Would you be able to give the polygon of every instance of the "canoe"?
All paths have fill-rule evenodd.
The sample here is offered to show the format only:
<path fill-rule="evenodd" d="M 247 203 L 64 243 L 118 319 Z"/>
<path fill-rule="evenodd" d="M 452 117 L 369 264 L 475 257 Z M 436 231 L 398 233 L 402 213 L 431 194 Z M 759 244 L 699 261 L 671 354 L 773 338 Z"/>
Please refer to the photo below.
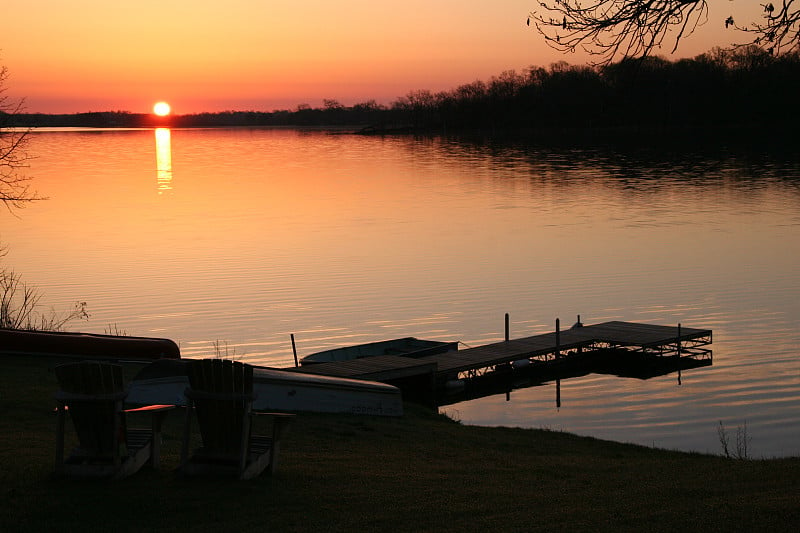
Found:
<path fill-rule="evenodd" d="M 300 361 L 301 365 L 330 362 L 343 361 L 382 355 L 397 355 L 407 357 L 416 358 L 458 350 L 458 342 L 450 342 L 419 339 L 412 337 L 395 339 L 332 349 L 319 352 L 303 357 Z"/>
<path fill-rule="evenodd" d="M 178 345 L 170 339 L 67 332 L 49 332 L 17 330 L 0 328 L 0 353 L 10 354 L 85 357 L 101 357 L 107 359 L 158 359 L 163 358 L 180 359 L 180 351 Z"/>
<path fill-rule="evenodd" d="M 401 390 L 396 387 L 378 382 L 307 374 L 257 366 L 254 369 L 254 392 L 256 397 L 252 408 L 261 411 L 300 411 L 387 416 L 402 416 L 403 410 Z M 186 369 L 187 360 L 165 360 L 149 362 L 131 381 L 126 402 L 135 405 L 165 404 L 170 405 L 186 405 L 184 392 L 189 385 Z"/>

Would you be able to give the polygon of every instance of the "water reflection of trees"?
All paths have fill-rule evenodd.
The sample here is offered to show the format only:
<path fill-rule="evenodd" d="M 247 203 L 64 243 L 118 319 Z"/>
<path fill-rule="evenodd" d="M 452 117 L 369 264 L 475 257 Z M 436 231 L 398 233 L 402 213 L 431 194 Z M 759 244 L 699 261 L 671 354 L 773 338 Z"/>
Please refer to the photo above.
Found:
<path fill-rule="evenodd" d="M 661 143 L 654 145 L 623 144 L 617 143 L 586 145 L 577 147 L 543 144 L 533 140 L 477 136 L 436 137 L 411 138 L 403 144 L 419 163 L 421 172 L 425 172 L 425 165 L 447 160 L 456 168 L 470 167 L 474 178 L 485 175 L 488 179 L 513 182 L 522 178 L 534 185 L 570 187 L 585 187 L 590 183 L 611 188 L 655 194 L 665 190 L 685 190 L 693 193 L 726 189 L 746 193 L 773 186 L 781 187 L 793 194 L 800 194 L 800 161 L 792 151 L 775 147 L 768 149 L 727 144 L 703 145 Z"/>

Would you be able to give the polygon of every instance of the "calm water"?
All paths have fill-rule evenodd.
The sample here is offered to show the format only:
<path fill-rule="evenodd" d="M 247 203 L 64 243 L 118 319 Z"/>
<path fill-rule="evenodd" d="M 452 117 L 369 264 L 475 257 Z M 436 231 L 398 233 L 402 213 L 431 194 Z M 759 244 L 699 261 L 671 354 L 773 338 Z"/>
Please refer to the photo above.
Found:
<path fill-rule="evenodd" d="M 546 385 L 450 406 L 444 409 L 467 424 L 543 427 L 661 447 L 721 453 L 717 428 L 721 420 L 735 439 L 736 427 L 747 425 L 752 456 L 800 455 L 800 327 L 800 163 L 794 157 L 707 152 L 554 150 L 430 139 L 377 138 L 286 130 L 134 130 L 130 131 L 51 131 L 32 134 L 30 174 L 38 191 L 49 198 L 14 215 L 3 213 L 0 237 L 10 250 L 4 262 L 39 287 L 55 310 L 66 310 L 77 300 L 86 301 L 92 318 L 71 328 L 94 332 L 115 331 L 176 339 L 185 356 L 214 356 L 214 341 L 242 360 L 281 367 L 294 364 L 289 336 L 295 333 L 301 355 L 331 347 L 409 335 L 463 342 L 471 346 L 503 339 L 503 313 L 510 312 L 513 338 L 552 330 L 556 316 L 569 325 L 579 313 L 587 324 L 616 319 L 714 329 L 714 366 L 686 372 L 645 381 L 593 375 L 561 382 L 562 407 L 556 408 L 554 386 Z"/>

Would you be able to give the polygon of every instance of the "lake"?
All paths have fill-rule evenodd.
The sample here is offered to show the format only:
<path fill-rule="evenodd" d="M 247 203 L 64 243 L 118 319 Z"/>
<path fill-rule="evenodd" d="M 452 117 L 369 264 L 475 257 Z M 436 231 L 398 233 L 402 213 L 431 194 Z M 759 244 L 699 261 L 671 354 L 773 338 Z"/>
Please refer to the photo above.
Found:
<path fill-rule="evenodd" d="M 717 430 L 721 422 L 734 442 L 737 429 L 746 430 L 751 457 L 800 456 L 800 327 L 800 165 L 796 153 L 700 148 L 544 148 L 522 144 L 423 137 L 369 137 L 328 132 L 272 129 L 175 129 L 171 130 L 48 130 L 31 133 L 29 149 L 34 188 L 49 199 L 2 216 L 0 239 L 9 251 L 3 262 L 42 291 L 44 303 L 62 313 L 78 301 L 88 302 L 89 320 L 70 324 L 69 330 L 167 337 L 178 342 L 185 357 L 227 356 L 280 368 L 294 365 L 289 334 L 295 334 L 300 356 L 327 348 L 404 336 L 460 341 L 471 347 L 504 339 L 504 313 L 510 314 L 512 338 L 553 331 L 556 317 L 567 326 L 580 314 L 584 324 L 621 320 L 713 329 L 713 366 L 665 376 L 642 380 L 592 374 L 561 381 L 561 406 L 557 408 L 553 383 L 441 408 L 462 423 L 544 428 L 664 448 L 722 453 Z"/>

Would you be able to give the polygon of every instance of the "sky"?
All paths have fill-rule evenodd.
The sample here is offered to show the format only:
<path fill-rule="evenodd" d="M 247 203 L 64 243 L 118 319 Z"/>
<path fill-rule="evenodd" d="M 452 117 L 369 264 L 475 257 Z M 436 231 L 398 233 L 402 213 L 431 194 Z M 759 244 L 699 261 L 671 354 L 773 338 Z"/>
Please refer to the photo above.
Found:
<path fill-rule="evenodd" d="M 573 64 L 586 64 L 588 55 L 562 54 L 549 48 L 525 19 L 539 0 L 407 0 L 401 3 L 370 0 L 212 0 L 27 0 L 4 3 L 0 20 L 0 64 L 9 68 L 8 97 L 25 99 L 26 112 L 65 113 L 108 111 L 149 112 L 156 101 L 168 101 L 176 114 L 236 110 L 272 111 L 278 109 L 296 109 L 300 103 L 320 107 L 327 98 L 348 105 L 374 100 L 386 105 L 414 90 L 445 91 L 476 80 L 487 80 L 507 70 L 521 71 L 563 60 Z M 758 8 L 758 0 L 710 0 L 710 19 L 672 55 L 671 46 L 661 54 L 668 58 L 692 57 L 719 45 L 728 45 L 736 37 L 724 32 L 723 19 L 736 10 Z"/>

